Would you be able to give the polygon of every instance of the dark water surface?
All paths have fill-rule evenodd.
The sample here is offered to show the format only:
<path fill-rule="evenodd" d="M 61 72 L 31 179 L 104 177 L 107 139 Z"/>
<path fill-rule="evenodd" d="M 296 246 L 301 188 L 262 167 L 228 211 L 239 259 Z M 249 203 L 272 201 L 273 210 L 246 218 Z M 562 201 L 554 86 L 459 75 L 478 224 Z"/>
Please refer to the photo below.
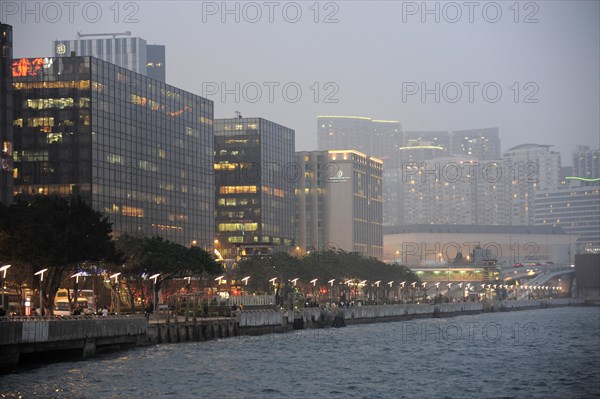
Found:
<path fill-rule="evenodd" d="M 600 396 L 600 307 L 564 307 L 550 309 L 474 315 L 443 319 L 422 319 L 391 323 L 351 326 L 342 329 L 310 330 L 253 337 L 248 336 L 194 343 L 168 344 L 97 356 L 88 360 L 58 363 L 23 369 L 16 373 L 0 376 L 0 398 L 330 398 L 466 398 L 473 397 L 576 398 Z"/>

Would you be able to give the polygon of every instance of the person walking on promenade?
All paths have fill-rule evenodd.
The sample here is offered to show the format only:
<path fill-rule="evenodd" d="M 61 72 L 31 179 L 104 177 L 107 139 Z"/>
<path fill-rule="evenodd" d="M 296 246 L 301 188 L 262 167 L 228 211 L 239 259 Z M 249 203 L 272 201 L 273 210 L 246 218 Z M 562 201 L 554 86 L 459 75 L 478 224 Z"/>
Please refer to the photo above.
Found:
<path fill-rule="evenodd" d="M 151 314 L 152 314 L 154 309 L 152 301 L 150 301 L 144 310 L 145 316 L 147 321 L 148 320 L 149 320 Z"/>
<path fill-rule="evenodd" d="M 102 316 L 104 317 L 108 316 L 108 310 L 106 306 L 105 305 L 102 311 Z"/>

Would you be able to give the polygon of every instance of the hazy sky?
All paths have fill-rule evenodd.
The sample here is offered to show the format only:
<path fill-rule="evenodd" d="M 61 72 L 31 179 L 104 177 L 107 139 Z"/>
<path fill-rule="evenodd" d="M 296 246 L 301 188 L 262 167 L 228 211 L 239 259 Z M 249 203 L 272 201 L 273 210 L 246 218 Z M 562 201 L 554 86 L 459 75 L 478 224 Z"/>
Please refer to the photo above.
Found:
<path fill-rule="evenodd" d="M 226 14 L 223 2 L 171 1 L 120 2 L 75 2 L 73 7 L 62 2 L 26 2 L 32 13 L 26 14 L 21 2 L 2 1 L 2 21 L 14 26 L 14 57 L 50 56 L 53 39 L 74 39 L 77 31 L 88 33 L 129 31 L 151 43 L 167 45 L 167 83 L 215 100 L 215 117 L 232 117 L 237 110 L 245 116 L 261 116 L 295 129 L 297 150 L 316 149 L 316 116 L 329 114 L 366 116 L 401 121 L 404 130 L 455 130 L 482 127 L 499 127 L 503 150 L 525 142 L 554 144 L 563 156 L 563 164 L 570 164 L 570 154 L 576 144 L 600 145 L 600 9 L 598 1 L 581 1 L 493 2 L 428 2 L 426 8 L 440 11 L 426 14 L 421 2 L 382 1 L 292 2 L 228 2 L 227 7 L 234 12 Z M 239 103 L 231 93 L 223 99 L 220 93 L 208 96 L 207 90 L 225 86 L 234 93 L 238 81 Z M 439 82 L 439 103 L 435 102 L 435 82 Z M 422 101 L 422 87 L 432 91 Z"/>

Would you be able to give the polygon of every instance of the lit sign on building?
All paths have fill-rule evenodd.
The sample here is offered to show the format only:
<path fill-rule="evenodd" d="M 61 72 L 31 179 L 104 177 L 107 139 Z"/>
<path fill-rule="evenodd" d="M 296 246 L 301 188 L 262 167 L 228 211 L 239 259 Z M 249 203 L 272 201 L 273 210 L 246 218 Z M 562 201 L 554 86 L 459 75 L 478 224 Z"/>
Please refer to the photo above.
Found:
<path fill-rule="evenodd" d="M 37 76 L 42 68 L 50 68 L 53 63 L 53 58 L 36 58 L 32 59 L 25 58 L 13 61 L 12 66 L 12 77 L 18 77 Z"/>
<path fill-rule="evenodd" d="M 328 182 L 331 183 L 335 183 L 346 182 L 350 180 L 350 177 L 348 176 L 344 176 L 342 170 L 340 170 L 333 176 L 329 177 Z"/>

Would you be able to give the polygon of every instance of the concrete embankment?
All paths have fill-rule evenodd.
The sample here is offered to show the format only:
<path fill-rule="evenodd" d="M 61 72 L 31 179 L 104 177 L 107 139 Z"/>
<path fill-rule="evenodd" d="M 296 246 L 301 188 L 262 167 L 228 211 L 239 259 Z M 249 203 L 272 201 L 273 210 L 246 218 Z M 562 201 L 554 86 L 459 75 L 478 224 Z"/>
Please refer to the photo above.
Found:
<path fill-rule="evenodd" d="M 47 358 L 61 357 L 67 354 L 87 356 L 106 349 L 117 349 L 135 346 L 140 338 L 146 335 L 147 321 L 142 317 L 101 317 L 97 318 L 62 319 L 46 318 L 29 318 L 6 320 L 0 321 L 0 369 L 9 369 L 15 367 L 23 357 L 45 354 Z"/>

